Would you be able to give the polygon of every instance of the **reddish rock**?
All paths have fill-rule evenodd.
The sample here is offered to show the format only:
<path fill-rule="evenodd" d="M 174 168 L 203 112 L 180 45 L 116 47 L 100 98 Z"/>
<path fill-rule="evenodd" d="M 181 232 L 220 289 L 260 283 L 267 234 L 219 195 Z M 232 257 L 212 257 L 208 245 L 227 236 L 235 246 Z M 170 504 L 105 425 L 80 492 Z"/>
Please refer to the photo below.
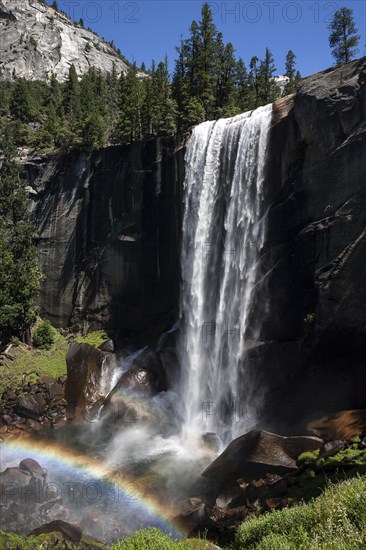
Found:
<path fill-rule="evenodd" d="M 327 440 L 346 440 L 366 433 L 366 409 L 358 409 L 354 410 L 347 410 L 331 414 L 331 415 L 323 417 L 308 424 L 307 429 L 313 433 Z"/>

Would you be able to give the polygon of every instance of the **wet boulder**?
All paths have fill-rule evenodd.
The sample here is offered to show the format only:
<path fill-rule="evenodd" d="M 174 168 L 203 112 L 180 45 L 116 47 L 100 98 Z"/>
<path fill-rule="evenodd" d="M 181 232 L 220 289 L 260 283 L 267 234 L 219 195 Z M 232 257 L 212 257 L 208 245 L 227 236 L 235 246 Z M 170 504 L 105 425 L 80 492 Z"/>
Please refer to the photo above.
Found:
<path fill-rule="evenodd" d="M 66 358 L 68 374 L 65 389 L 65 398 L 68 405 L 67 410 L 68 418 L 76 423 L 81 423 L 88 420 L 91 411 L 94 405 L 101 397 L 105 397 L 112 389 L 109 384 L 117 367 L 117 360 L 114 354 L 106 353 L 88 344 L 72 343 L 68 351 Z"/>
<path fill-rule="evenodd" d="M 222 486 L 240 479 L 249 480 L 262 478 L 269 473 L 281 475 L 297 470 L 296 460 L 302 452 L 320 449 L 323 445 L 323 440 L 317 437 L 305 436 L 282 436 L 262 430 L 254 429 L 232 441 L 229 445 L 203 473 L 202 476 L 214 483 L 219 491 L 223 490 Z"/>
<path fill-rule="evenodd" d="M 152 374 L 145 369 L 141 367 L 136 367 L 131 369 L 122 375 L 117 385 L 117 390 L 125 390 L 129 393 L 147 396 L 151 396 L 156 394 L 156 382 Z"/>
<path fill-rule="evenodd" d="M 148 349 L 138 356 L 132 364 L 132 368 L 131 370 L 136 372 L 138 379 L 144 377 L 151 387 L 153 393 L 167 390 L 167 380 L 162 362 L 159 356 L 159 354 L 149 349 Z M 148 372 L 148 376 L 143 375 L 143 371 Z M 138 374 L 138 370 L 140 370 L 141 374 Z M 142 386 L 141 385 L 138 381 L 138 386 Z"/>

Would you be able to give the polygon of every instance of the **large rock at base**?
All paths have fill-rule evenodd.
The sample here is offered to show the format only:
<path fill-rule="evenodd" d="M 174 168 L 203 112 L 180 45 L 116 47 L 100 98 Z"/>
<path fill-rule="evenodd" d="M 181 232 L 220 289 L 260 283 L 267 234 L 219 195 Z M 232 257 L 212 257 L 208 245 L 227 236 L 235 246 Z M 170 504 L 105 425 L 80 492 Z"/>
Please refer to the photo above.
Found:
<path fill-rule="evenodd" d="M 222 454 L 203 472 L 202 476 L 215 483 L 220 489 L 223 484 L 232 482 L 240 478 L 248 480 L 262 478 L 268 473 L 274 473 L 282 475 L 297 469 L 296 462 L 297 457 L 303 452 L 322 448 L 323 443 L 322 439 L 316 437 L 302 436 L 294 436 L 286 437 L 261 430 L 255 429 L 232 441 Z"/>
<path fill-rule="evenodd" d="M 358 410 L 347 410 L 331 414 L 309 423 L 307 427 L 309 431 L 328 440 L 346 440 L 362 434 L 366 434 L 366 409 L 360 409 Z"/>
<path fill-rule="evenodd" d="M 67 379 L 65 389 L 65 397 L 68 404 L 68 418 L 76 423 L 80 423 L 89 420 L 93 406 L 100 398 L 105 396 L 109 393 L 111 389 L 108 385 L 108 380 L 112 380 L 112 375 L 117 367 L 117 360 L 115 354 L 105 353 L 88 344 L 72 343 L 66 356 L 67 368 Z"/>
<path fill-rule="evenodd" d="M 80 528 L 67 522 L 60 520 L 56 520 L 49 523 L 43 525 L 37 528 L 32 530 L 28 536 L 45 534 L 55 532 L 60 532 L 66 540 L 68 540 L 77 544 L 80 542 L 82 536 L 82 532 Z"/>

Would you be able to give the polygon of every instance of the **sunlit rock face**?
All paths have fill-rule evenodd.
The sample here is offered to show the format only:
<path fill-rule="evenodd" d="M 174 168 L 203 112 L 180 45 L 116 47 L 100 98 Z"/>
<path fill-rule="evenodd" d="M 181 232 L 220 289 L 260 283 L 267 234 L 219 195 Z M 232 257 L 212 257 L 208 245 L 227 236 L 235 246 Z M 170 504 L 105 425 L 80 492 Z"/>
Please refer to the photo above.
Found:
<path fill-rule="evenodd" d="M 74 64 L 78 74 L 82 75 L 92 66 L 100 70 L 104 73 L 112 71 L 113 63 L 118 74 L 126 72 L 128 68 L 125 62 L 119 57 L 117 53 L 98 36 L 72 21 L 63 14 L 59 13 L 37 0 L 0 0 L 0 67 L 3 78 L 10 79 L 15 76 L 25 78 L 29 80 L 46 80 L 54 73 L 59 80 L 63 81 L 67 78 L 70 65 Z"/>

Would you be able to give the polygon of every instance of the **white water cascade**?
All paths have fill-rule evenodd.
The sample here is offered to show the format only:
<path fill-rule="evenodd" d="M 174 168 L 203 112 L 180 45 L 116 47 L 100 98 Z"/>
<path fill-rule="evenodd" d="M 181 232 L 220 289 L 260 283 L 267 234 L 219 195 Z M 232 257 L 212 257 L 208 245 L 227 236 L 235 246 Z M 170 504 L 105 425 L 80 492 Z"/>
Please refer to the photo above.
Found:
<path fill-rule="evenodd" d="M 255 419 L 248 413 L 253 395 L 245 370 L 245 354 L 249 342 L 257 339 L 260 322 L 253 313 L 255 288 L 260 276 L 259 262 L 265 235 L 265 216 L 263 194 L 267 145 L 273 107 L 270 105 L 232 118 L 203 123 L 195 127 L 187 146 L 184 191 L 184 210 L 181 258 L 182 268 L 181 316 L 182 324 L 180 355 L 184 373 L 184 432 L 188 438 L 206 432 L 216 432 L 225 442 L 244 432 Z"/>

